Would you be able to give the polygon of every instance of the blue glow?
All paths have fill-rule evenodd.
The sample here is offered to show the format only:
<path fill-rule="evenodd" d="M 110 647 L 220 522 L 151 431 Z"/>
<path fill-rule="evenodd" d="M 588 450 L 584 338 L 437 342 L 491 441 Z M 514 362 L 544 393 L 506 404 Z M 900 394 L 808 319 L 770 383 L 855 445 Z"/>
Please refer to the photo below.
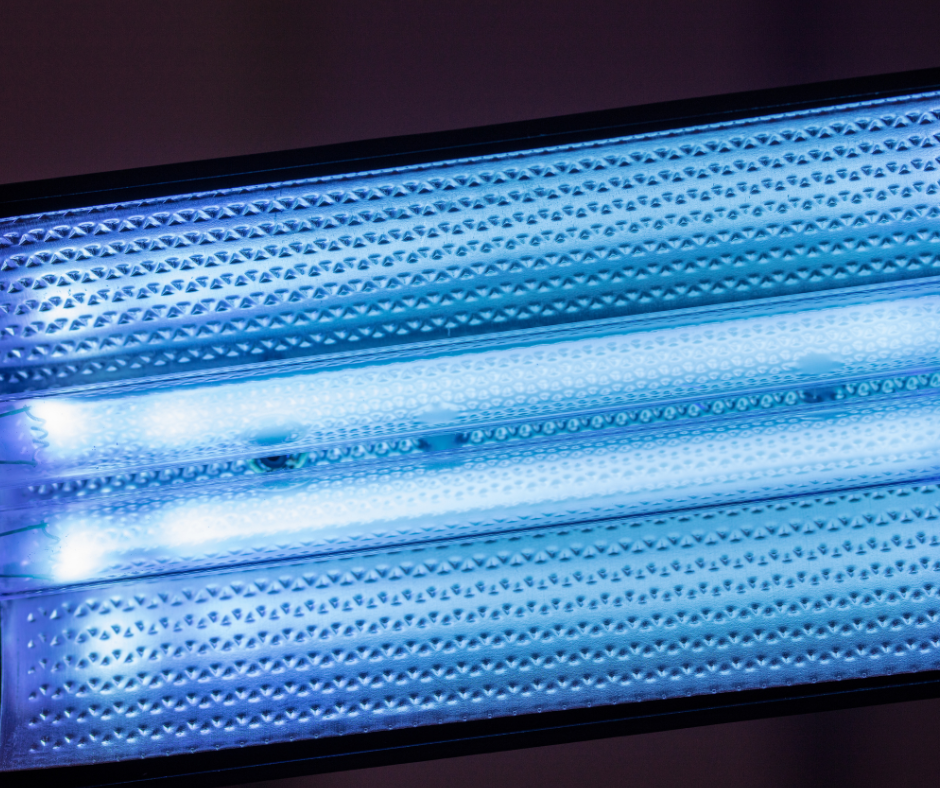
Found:
<path fill-rule="evenodd" d="M 249 381 L 155 391 L 111 398 L 52 398 L 27 401 L 31 414 L 42 422 L 34 430 L 42 448 L 36 473 L 74 473 L 89 467 L 104 470 L 167 465 L 206 457 L 299 451 L 351 440 L 387 440 L 432 430 L 467 430 L 494 422 L 533 420 L 671 399 L 716 397 L 727 392 L 809 385 L 836 375 L 842 379 L 935 365 L 940 338 L 940 298 L 932 294 L 851 306 L 818 305 L 791 312 L 636 331 L 613 327 L 601 335 L 487 350 L 454 351 L 440 356 L 374 364 Z"/>
<path fill-rule="evenodd" d="M 793 491 L 865 484 L 892 479 L 922 478 L 940 471 L 940 400 L 935 397 L 887 404 L 771 418 L 722 421 L 708 428 L 578 437 L 524 448 L 509 448 L 407 463 L 393 463 L 332 473 L 302 472 L 274 485 L 263 480 L 202 491 L 149 497 L 138 503 L 120 502 L 43 512 L 48 532 L 58 539 L 23 566 L 33 574 L 51 570 L 53 580 L 63 582 L 232 562 L 276 548 L 281 556 L 331 550 L 340 545 L 399 542 L 403 539 L 536 525 L 674 508 L 706 502 L 788 494 Z"/>
<path fill-rule="evenodd" d="M 537 711 L 939 668 L 937 631 L 940 445 L 940 181 L 936 156 L 940 95 L 926 94 L 573 145 L 0 220 L 0 770 L 99 762 Z"/>

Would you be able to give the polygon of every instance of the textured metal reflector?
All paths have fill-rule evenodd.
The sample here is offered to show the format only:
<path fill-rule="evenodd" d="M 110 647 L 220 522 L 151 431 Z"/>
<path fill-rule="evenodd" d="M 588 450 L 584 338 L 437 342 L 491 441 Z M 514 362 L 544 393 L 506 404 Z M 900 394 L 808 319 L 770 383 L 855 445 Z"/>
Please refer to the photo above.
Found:
<path fill-rule="evenodd" d="M 538 531 L 232 572 L 141 581 L 4 601 L 3 767 L 19 768 L 160 755 L 539 711 L 940 668 L 938 488 L 926 484 L 793 499 Z"/>

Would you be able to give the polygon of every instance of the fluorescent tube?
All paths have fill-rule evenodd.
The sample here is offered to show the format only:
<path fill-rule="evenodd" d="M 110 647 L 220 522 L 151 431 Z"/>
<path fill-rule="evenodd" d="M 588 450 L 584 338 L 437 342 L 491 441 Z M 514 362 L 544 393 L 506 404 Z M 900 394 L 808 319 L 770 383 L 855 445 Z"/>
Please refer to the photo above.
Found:
<path fill-rule="evenodd" d="M 725 316 L 688 325 L 640 330 L 615 325 L 590 336 L 521 343 L 494 349 L 463 349 L 426 358 L 385 359 L 340 370 L 312 371 L 285 376 L 155 390 L 122 396 L 79 398 L 52 397 L 27 401 L 38 451 L 32 475 L 73 475 L 94 467 L 97 472 L 171 465 L 225 456 L 256 456 L 305 451 L 339 443 L 390 440 L 427 432 L 468 431 L 494 423 L 512 424 L 673 400 L 708 400 L 730 393 L 773 392 L 839 380 L 936 367 L 940 342 L 940 297 L 917 293 L 854 305 L 813 304 L 787 311 L 748 317 Z"/>

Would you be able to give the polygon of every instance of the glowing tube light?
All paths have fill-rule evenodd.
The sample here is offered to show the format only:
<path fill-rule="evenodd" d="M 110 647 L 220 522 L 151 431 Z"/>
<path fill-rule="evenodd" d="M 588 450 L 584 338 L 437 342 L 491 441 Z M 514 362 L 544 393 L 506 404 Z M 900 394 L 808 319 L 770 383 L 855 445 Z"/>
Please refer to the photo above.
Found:
<path fill-rule="evenodd" d="M 389 167 L 0 218 L 0 771 L 91 765 L 399 730 L 647 701 L 940 669 L 936 638 L 940 452 L 940 175 L 940 93 L 924 92 L 653 132 Z"/>
<path fill-rule="evenodd" d="M 20 468 L 28 475 L 79 475 L 92 466 L 100 472 L 164 466 L 223 457 L 302 452 L 339 443 L 391 441 L 422 433 L 469 432 L 499 421 L 511 424 L 631 407 L 668 400 L 711 400 L 732 393 L 808 388 L 832 378 L 851 379 L 928 369 L 935 365 L 940 344 L 940 297 L 915 291 L 906 297 L 851 306 L 826 304 L 788 304 L 789 312 L 751 317 L 716 315 L 691 325 L 641 330 L 629 325 L 606 325 L 596 336 L 531 337 L 528 343 L 495 349 L 451 350 L 432 358 L 373 359 L 373 363 L 340 370 L 308 371 L 290 376 L 138 392 L 122 396 L 28 400 L 19 421 L 31 427 L 29 452 L 37 464 Z"/>
<path fill-rule="evenodd" d="M 28 512 L 19 524 L 22 549 L 10 538 L 7 559 L 21 577 L 6 580 L 6 588 L 65 583 L 338 550 L 342 547 L 378 545 L 616 516 L 634 512 L 668 510 L 706 502 L 780 496 L 799 490 L 851 487 L 894 479 L 924 478 L 940 472 L 940 400 L 936 395 L 859 407 L 744 420 L 724 420 L 705 428 L 573 437 L 526 447 L 444 454 L 430 459 L 347 468 L 325 475 L 314 469 L 274 483 L 266 480 L 148 497 Z M 40 547 L 29 527 L 42 519 Z"/>

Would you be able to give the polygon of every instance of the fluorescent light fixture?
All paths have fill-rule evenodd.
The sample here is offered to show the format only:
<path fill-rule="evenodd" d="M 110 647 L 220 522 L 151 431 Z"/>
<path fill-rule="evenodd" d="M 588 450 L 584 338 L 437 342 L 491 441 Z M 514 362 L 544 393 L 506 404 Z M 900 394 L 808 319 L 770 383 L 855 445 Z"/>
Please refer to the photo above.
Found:
<path fill-rule="evenodd" d="M 881 681 L 940 668 L 933 601 L 940 562 L 936 479 L 940 473 L 940 246 L 936 144 L 940 93 L 907 88 L 859 98 L 771 106 L 651 128 L 555 133 L 460 151 L 454 144 L 331 171 L 236 176 L 200 192 L 160 195 L 153 185 L 98 205 L 77 201 L 0 219 L 0 770 L 25 778 L 33 768 L 88 768 L 89 781 L 136 779 L 141 757 L 167 775 L 213 767 L 262 745 L 364 751 L 393 735 L 461 738 L 475 723 L 513 732 L 593 710 L 679 702 L 735 691 L 763 693 L 839 680 Z"/>

